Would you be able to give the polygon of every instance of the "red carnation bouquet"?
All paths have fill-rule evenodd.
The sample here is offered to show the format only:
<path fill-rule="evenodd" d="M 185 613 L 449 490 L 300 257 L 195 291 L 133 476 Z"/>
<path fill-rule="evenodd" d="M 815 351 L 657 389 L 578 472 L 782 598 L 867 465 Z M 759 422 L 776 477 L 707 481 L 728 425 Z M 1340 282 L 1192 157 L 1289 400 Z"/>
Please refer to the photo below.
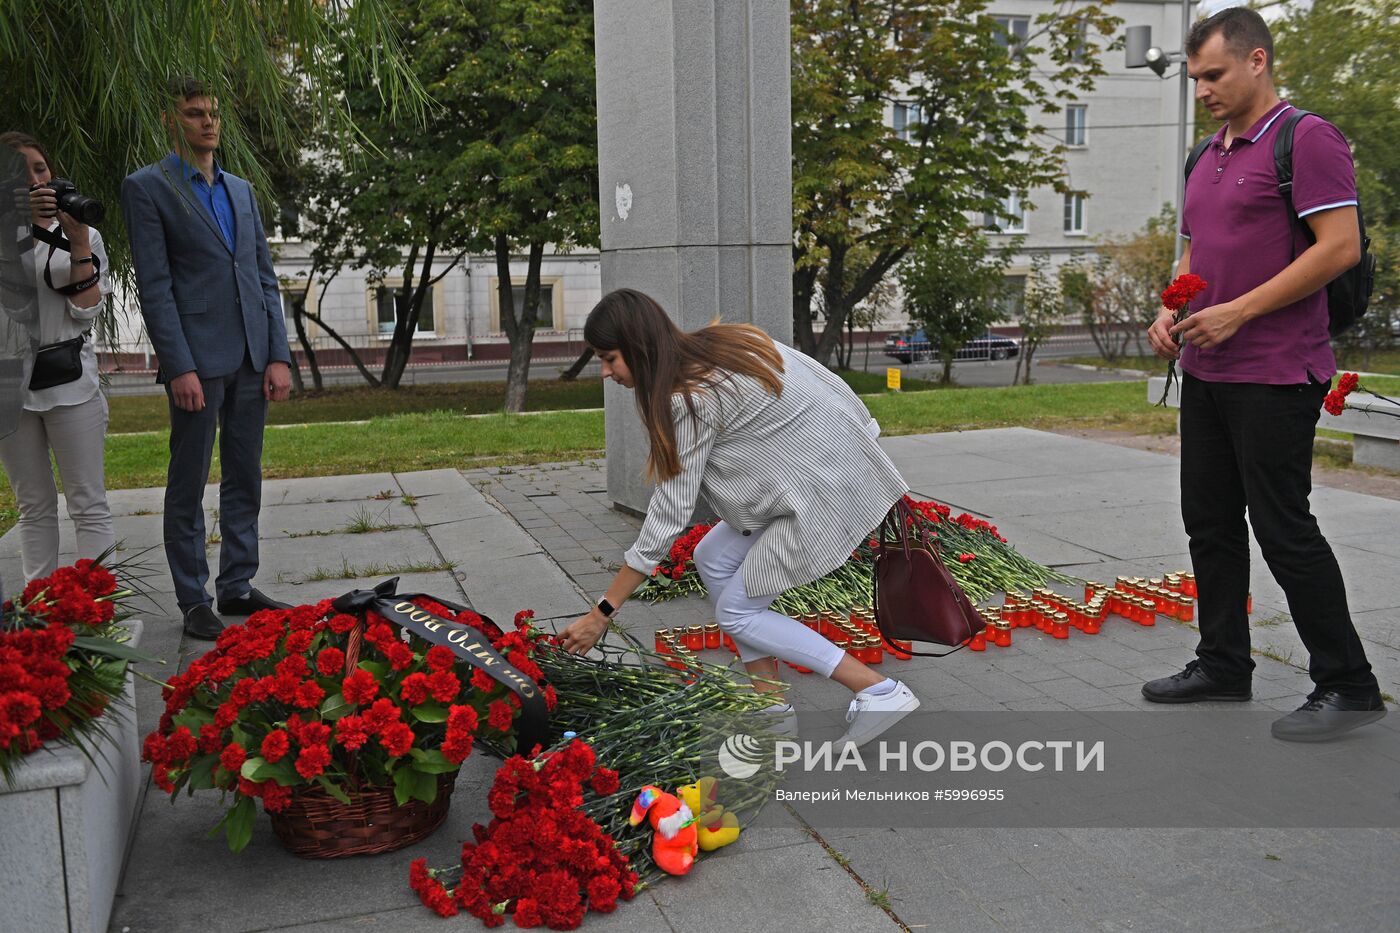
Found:
<path fill-rule="evenodd" d="M 1175 278 L 1161 294 L 1162 306 L 1173 312 L 1173 325 L 1181 322 L 1189 313 L 1189 304 L 1202 291 L 1206 288 L 1208 283 L 1197 275 L 1186 273 Z M 1175 359 L 1168 362 L 1168 372 L 1163 395 L 1158 404 L 1164 408 L 1172 385 L 1176 382 L 1176 372 Z M 1173 337 L 1179 345 L 1181 340 L 1177 337 Z"/>
<path fill-rule="evenodd" d="M 1379 394 L 1361 385 L 1358 374 L 1349 372 L 1342 374 L 1335 389 L 1328 392 L 1324 400 L 1324 409 L 1333 416 L 1339 416 L 1345 408 L 1370 414 L 1383 414 L 1400 418 L 1400 405 L 1395 400 Z M 1368 404 L 1362 405 L 1350 404 L 1347 400 L 1352 393 L 1358 390 L 1397 407 L 1397 409 L 1388 409 L 1376 408 Z"/>
<path fill-rule="evenodd" d="M 125 644 L 130 634 L 118 624 L 119 601 L 135 593 L 119 585 L 116 576 L 98 561 L 85 559 L 26 585 L 18 602 L 6 601 L 0 616 L 0 772 L 10 781 L 18 760 L 53 739 L 64 738 L 91 756 L 93 740 L 106 734 L 101 714 L 125 692 L 128 663 L 145 658 Z"/>
<path fill-rule="evenodd" d="M 694 593 L 703 595 L 705 591 L 693 560 L 695 548 L 714 525 L 701 523 L 694 525 L 676 539 L 667 557 L 653 570 L 651 578 L 639 589 L 638 595 L 653 602 L 657 602 Z"/>
<path fill-rule="evenodd" d="M 284 809 L 299 789 L 319 787 L 343 803 L 361 786 L 393 787 L 400 806 L 412 798 L 430 803 L 437 797 L 438 775 L 456 771 L 478 740 L 505 747 L 521 703 L 505 685 L 458 658 L 448 647 L 400 638 L 400 630 L 372 611 L 368 613 L 354 669 L 346 670 L 348 642 L 360 619 L 333 610 L 330 599 L 314 605 L 258 612 L 244 623 L 224 629 L 213 649 L 170 680 L 164 691 L 166 705 L 157 730 L 146 736 L 142 757 L 153 764 L 153 782 L 168 794 L 216 788 L 233 796 L 222 824 L 231 850 L 239 851 L 250 839 L 257 798 L 270 813 Z M 472 611 L 455 612 L 421 596 L 413 604 L 444 619 L 477 628 L 517 670 L 539 682 L 544 677 L 530 656 L 545 634 L 530 627 L 531 612 L 517 614 L 514 631 L 505 632 Z M 558 700 L 552 687 L 544 686 L 545 705 L 552 710 Z"/>
<path fill-rule="evenodd" d="M 494 817 L 488 825 L 473 826 L 473 839 L 462 846 L 460 869 L 430 870 L 423 858 L 410 865 L 410 885 L 426 906 L 445 917 L 463 910 L 481 919 L 488 928 L 501 925 L 509 915 L 520 928 L 543 926 L 558 930 L 577 929 L 587 911 L 613 912 L 620 897 L 630 901 L 638 887 L 638 876 L 613 840 L 583 808 L 585 800 L 608 800 L 620 790 L 618 773 L 597 765 L 592 747 L 577 738 L 556 751 L 541 752 L 528 759 L 519 755 L 509 758 L 498 771 L 487 799 Z M 456 875 L 460 879 L 451 890 L 439 879 Z"/>

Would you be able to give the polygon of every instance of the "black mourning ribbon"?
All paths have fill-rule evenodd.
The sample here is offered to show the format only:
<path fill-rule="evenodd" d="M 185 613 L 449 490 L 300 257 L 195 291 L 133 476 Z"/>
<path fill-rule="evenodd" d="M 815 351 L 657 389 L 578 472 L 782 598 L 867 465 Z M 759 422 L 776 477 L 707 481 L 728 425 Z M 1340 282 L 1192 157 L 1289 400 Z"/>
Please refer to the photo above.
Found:
<path fill-rule="evenodd" d="M 548 711 L 541 687 L 532 679 L 510 664 L 476 627 L 442 618 L 414 604 L 412 600 L 421 598 L 430 600 L 456 612 L 475 611 L 447 600 L 421 593 L 401 594 L 396 593 L 398 581 L 397 576 L 382 582 L 370 590 L 354 590 L 334 599 L 331 605 L 337 612 L 356 615 L 363 619 L 371 610 L 393 623 L 432 643 L 445 646 L 473 666 L 484 671 L 515 694 L 521 703 L 520 715 L 516 722 L 516 750 L 527 755 L 535 744 L 548 745 Z M 481 618 L 491 627 L 500 628 L 484 614 Z"/>

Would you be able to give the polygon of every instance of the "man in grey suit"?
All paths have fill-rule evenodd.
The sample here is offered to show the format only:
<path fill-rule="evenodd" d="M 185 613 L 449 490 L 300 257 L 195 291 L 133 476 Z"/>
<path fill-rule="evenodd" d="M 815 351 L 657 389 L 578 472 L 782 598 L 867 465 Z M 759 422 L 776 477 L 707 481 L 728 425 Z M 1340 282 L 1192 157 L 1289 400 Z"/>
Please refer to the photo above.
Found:
<path fill-rule="evenodd" d="M 195 80 L 179 79 L 171 85 L 171 101 L 164 117 L 176 147 L 170 155 L 129 175 L 122 184 L 122 209 L 130 240 L 144 322 L 159 361 L 158 380 L 165 385 L 171 413 L 170 458 L 164 507 L 164 544 L 186 635 L 207 640 L 216 638 L 224 624 L 210 607 L 202 500 L 217 432 L 221 466 L 219 521 L 221 537 L 220 566 L 215 586 L 220 615 L 246 616 L 259 609 L 284 607 L 250 586 L 257 569 L 262 447 L 267 402 L 287 399 L 290 388 L 290 356 L 279 290 L 258 208 L 249 183 L 220 169 L 214 158 L 221 134 L 217 104 Z"/>

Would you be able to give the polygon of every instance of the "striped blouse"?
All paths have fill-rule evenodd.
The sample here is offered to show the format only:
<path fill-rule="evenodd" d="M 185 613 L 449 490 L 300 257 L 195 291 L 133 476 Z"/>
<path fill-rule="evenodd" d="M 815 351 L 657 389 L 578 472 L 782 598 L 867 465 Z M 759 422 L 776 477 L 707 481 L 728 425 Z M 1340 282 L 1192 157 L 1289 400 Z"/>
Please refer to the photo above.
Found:
<path fill-rule="evenodd" d="M 718 516 L 740 531 L 764 531 L 740 567 L 749 596 L 775 595 L 818 578 L 844 564 L 857 544 L 870 535 L 909 486 L 876 441 L 880 429 L 864 405 L 840 378 L 797 350 L 778 344 L 784 366 L 782 394 L 775 398 L 756 379 L 725 372 L 713 389 L 692 394 L 697 416 L 692 417 L 680 393 L 671 399 L 681 473 L 654 488 L 639 536 L 625 556 L 627 565 L 648 576 L 668 554 L 675 539 L 686 527 L 701 493 Z"/>

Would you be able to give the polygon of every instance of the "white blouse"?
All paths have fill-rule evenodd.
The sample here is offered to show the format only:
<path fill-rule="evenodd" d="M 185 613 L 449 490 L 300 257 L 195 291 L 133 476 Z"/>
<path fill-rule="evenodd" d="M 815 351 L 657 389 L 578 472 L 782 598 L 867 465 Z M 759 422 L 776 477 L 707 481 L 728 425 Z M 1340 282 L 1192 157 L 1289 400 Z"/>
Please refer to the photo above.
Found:
<path fill-rule="evenodd" d="M 99 287 L 102 297 L 94 306 L 85 308 L 74 305 L 71 299 L 49 288 L 44 279 L 44 269 L 55 249 L 42 240 L 34 239 L 34 271 L 37 285 L 38 319 L 37 329 L 40 345 L 44 346 L 75 338 L 89 328 L 105 306 L 112 289 L 108 259 L 101 235 L 96 229 L 88 227 L 92 253 L 101 265 Z M 75 381 L 40 391 L 25 389 L 24 409 L 41 413 L 57 407 L 80 404 L 94 397 L 100 390 L 97 360 L 93 338 L 90 334 L 82 349 L 83 375 Z M 55 286 L 62 287 L 74 280 L 67 250 L 57 250 L 49 266 L 50 276 Z M 79 266 L 78 279 L 90 276 L 90 266 Z M 54 230 L 60 226 L 55 218 L 47 229 Z"/>

